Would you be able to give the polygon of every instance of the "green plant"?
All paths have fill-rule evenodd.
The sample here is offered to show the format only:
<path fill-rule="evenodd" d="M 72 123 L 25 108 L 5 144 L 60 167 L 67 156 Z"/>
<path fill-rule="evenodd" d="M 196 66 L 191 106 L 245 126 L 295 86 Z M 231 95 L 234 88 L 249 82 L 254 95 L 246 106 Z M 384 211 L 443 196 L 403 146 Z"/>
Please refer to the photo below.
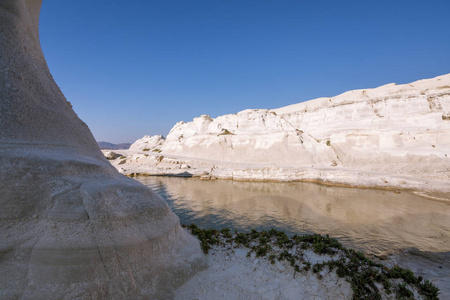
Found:
<path fill-rule="evenodd" d="M 421 294 L 425 296 L 427 299 L 431 299 L 433 300 L 438 299 L 438 296 L 440 292 L 438 288 L 432 284 L 429 280 L 425 280 L 424 283 L 420 283 L 419 285 L 421 292 Z"/>
<path fill-rule="evenodd" d="M 234 240 L 237 244 L 248 245 L 249 241 L 249 240 L 246 234 L 242 233 L 238 233 L 237 235 L 236 233 L 236 236 Z"/>
<path fill-rule="evenodd" d="M 271 264 L 275 264 L 275 262 L 276 256 L 273 254 L 272 253 L 269 257 L 269 262 L 270 260 Z"/>
<path fill-rule="evenodd" d="M 272 265 L 278 260 L 288 262 L 293 269 L 293 278 L 299 272 L 307 272 L 312 269 L 318 279 L 322 278 L 322 272 L 327 266 L 329 272 L 335 271 L 337 275 L 350 283 L 353 293 L 353 299 L 381 299 L 381 288 L 387 296 L 393 293 L 399 299 L 409 299 L 414 295 L 407 285 L 413 288 L 427 299 L 438 299 L 439 289 L 427 280 L 423 281 L 422 277 L 416 277 L 412 271 L 398 266 L 389 268 L 368 258 L 363 252 L 345 248 L 335 239 L 317 234 L 288 236 L 285 232 L 274 229 L 267 231 L 258 231 L 253 229 L 247 233 L 241 233 L 236 230 L 231 235 L 231 230 L 227 228 L 220 230 L 198 228 L 194 223 L 187 227 L 199 239 L 202 250 L 206 253 L 215 245 L 227 243 L 234 247 L 245 247 L 249 249 L 248 258 L 253 252 L 258 257 L 266 257 Z M 314 264 L 303 259 L 303 254 L 298 252 L 310 249 L 321 255 L 330 255 L 333 259 Z M 296 245 L 296 252 L 291 251 Z"/>
<path fill-rule="evenodd" d="M 397 265 L 395 265 L 390 271 L 387 275 L 391 278 L 399 278 L 403 279 L 406 283 L 415 285 L 419 283 L 419 280 L 415 276 L 411 270 L 402 268 Z"/>
<path fill-rule="evenodd" d="M 405 283 L 401 283 L 403 284 L 398 284 L 396 288 L 397 295 L 397 299 L 413 299 L 413 295 L 412 291 L 407 288 Z"/>
<path fill-rule="evenodd" d="M 228 228 L 224 228 L 220 231 L 225 238 L 231 238 L 232 236 L 231 232 L 230 234 L 230 229 Z"/>
<path fill-rule="evenodd" d="M 307 272 L 308 271 L 311 269 L 311 263 L 309 262 L 304 262 L 304 265 L 303 270 Z"/>
<path fill-rule="evenodd" d="M 255 252 L 257 257 L 264 256 L 266 256 L 267 252 L 271 250 L 271 246 L 266 244 L 262 246 L 260 245 L 256 247 Z"/>

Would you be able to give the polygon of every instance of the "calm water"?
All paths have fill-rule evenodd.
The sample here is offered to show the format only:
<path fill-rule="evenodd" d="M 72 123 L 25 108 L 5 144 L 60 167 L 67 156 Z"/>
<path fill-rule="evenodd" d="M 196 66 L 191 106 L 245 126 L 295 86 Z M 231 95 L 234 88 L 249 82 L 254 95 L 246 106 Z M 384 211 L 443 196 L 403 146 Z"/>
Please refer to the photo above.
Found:
<path fill-rule="evenodd" d="M 244 231 L 254 228 L 260 230 L 274 227 L 290 233 L 313 233 L 328 234 L 337 238 L 346 245 L 369 253 L 384 254 L 408 248 L 415 248 L 420 251 L 435 252 L 450 252 L 450 204 L 426 199 L 406 192 L 397 193 L 386 191 L 332 187 L 309 183 L 270 183 L 229 181 L 225 180 L 205 181 L 191 178 L 159 177 L 139 177 L 139 181 L 150 187 L 167 201 L 172 210 L 179 216 L 182 224 L 194 223 L 204 228 L 219 228 L 227 227 Z"/>

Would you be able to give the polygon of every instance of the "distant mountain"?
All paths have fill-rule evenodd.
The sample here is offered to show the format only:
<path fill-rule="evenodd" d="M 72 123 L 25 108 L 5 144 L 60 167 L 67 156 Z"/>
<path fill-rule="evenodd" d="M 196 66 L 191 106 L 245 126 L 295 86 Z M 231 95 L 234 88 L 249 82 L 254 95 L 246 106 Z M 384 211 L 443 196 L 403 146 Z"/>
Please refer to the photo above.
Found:
<path fill-rule="evenodd" d="M 102 149 L 118 150 L 123 149 L 129 149 L 129 148 L 131 145 L 131 143 L 125 143 L 115 144 L 103 141 L 99 141 L 101 142 L 98 142 L 99 147 Z"/>

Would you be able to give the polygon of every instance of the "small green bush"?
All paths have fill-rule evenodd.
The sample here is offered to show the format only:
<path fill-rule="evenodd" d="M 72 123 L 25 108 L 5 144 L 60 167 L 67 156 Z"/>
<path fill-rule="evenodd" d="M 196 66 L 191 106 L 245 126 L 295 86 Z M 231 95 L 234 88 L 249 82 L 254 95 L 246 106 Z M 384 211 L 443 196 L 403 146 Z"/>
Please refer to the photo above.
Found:
<path fill-rule="evenodd" d="M 427 280 L 423 281 L 422 277 L 416 277 L 412 271 L 396 266 L 389 268 L 379 263 L 375 263 L 362 252 L 343 247 L 341 243 L 327 235 L 323 236 L 316 234 L 287 236 L 285 232 L 274 229 L 267 231 L 258 231 L 253 229 L 248 233 L 240 233 L 235 230 L 233 235 L 228 227 L 221 230 L 207 229 L 201 229 L 194 224 L 185 227 L 199 238 L 202 251 L 207 254 L 213 245 L 227 243 L 233 247 L 239 247 L 243 246 L 251 250 L 246 254 L 249 258 L 253 252 L 258 257 L 266 257 L 273 265 L 277 260 L 289 262 L 293 269 L 293 278 L 297 272 L 307 272 L 312 269 L 318 279 L 322 278 L 321 272 L 327 265 L 329 273 L 335 270 L 337 275 L 350 283 L 353 293 L 353 299 L 382 299 L 380 289 L 384 289 L 385 294 L 389 295 L 395 293 L 396 299 L 411 299 L 415 294 L 408 288 L 413 288 L 427 299 L 438 299 L 439 289 Z M 294 246 L 303 250 L 311 249 L 318 254 L 335 255 L 334 259 L 314 264 L 304 260 L 302 253 L 289 253 Z"/>
<path fill-rule="evenodd" d="M 419 284 L 419 287 L 423 295 L 425 295 L 427 299 L 438 299 L 438 296 L 440 292 L 438 288 L 432 284 L 429 280 L 425 280 L 424 283 Z"/>

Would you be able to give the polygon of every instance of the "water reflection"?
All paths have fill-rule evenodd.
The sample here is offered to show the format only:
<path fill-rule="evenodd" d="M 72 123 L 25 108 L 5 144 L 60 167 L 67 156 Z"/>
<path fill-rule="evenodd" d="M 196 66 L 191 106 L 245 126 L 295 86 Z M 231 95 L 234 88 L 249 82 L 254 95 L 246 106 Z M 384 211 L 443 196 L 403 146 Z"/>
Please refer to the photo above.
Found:
<path fill-rule="evenodd" d="M 193 178 L 157 177 L 142 177 L 137 179 L 149 186 L 167 201 L 173 210 L 180 218 L 182 224 L 194 223 L 205 228 L 219 228 L 228 227 L 244 231 L 253 228 L 261 230 L 274 227 L 290 233 L 312 233 L 329 234 L 340 239 L 345 245 L 371 253 L 379 254 L 412 247 L 422 251 L 443 252 L 450 251 L 450 204 L 429 200 L 404 192 L 398 194 L 386 191 L 332 187 L 309 183 L 276 183 L 244 182 L 220 180 L 214 181 L 203 181 Z"/>

